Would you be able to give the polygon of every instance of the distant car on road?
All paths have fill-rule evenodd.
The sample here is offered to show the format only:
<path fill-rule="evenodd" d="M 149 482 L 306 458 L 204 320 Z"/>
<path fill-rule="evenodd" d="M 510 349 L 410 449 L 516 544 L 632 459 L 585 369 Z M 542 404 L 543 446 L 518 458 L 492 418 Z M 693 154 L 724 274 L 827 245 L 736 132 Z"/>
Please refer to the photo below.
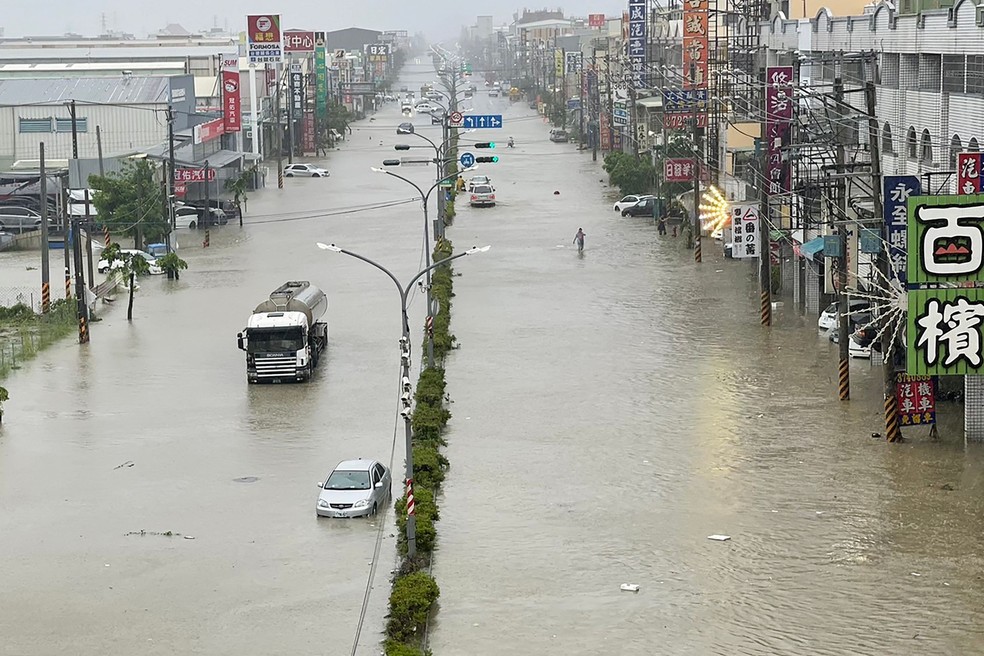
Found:
<path fill-rule="evenodd" d="M 440 108 L 426 101 L 422 101 L 415 105 L 415 109 L 417 113 L 430 113 Z"/>
<path fill-rule="evenodd" d="M 316 514 L 320 517 L 347 518 L 373 515 L 388 502 L 391 494 L 392 480 L 389 469 L 377 461 L 371 460 L 358 459 L 344 461 L 338 464 L 323 483 L 317 484 L 320 490 L 316 507 Z"/>
<path fill-rule="evenodd" d="M 467 184 L 467 189 L 470 193 L 474 188 L 475 186 L 482 185 L 486 185 L 491 186 L 491 181 L 489 177 L 484 175 L 479 176 L 474 176 L 470 178 Z"/>
<path fill-rule="evenodd" d="M 414 134 L 414 124 L 407 122 L 399 124 L 396 130 L 397 134 Z"/>
<path fill-rule="evenodd" d="M 440 124 L 444 121 L 446 114 L 443 109 L 438 108 L 430 113 L 431 119 L 431 124 Z"/>
<path fill-rule="evenodd" d="M 569 135 L 565 130 L 561 129 L 553 129 L 550 133 L 550 141 L 557 143 L 565 143 L 569 141 Z"/>
<path fill-rule="evenodd" d="M 470 197 L 470 206 L 474 207 L 487 206 L 496 206 L 496 198 L 494 192 L 494 188 L 487 184 L 485 185 L 477 185 L 472 189 Z"/>
<path fill-rule="evenodd" d="M 329 177 L 329 172 L 325 169 L 311 164 L 299 163 L 293 163 L 284 168 L 284 175 L 287 177 L 313 177 L 317 178 L 324 177 Z"/>
<path fill-rule="evenodd" d="M 638 203 L 638 201 L 651 197 L 651 195 L 627 195 L 625 196 L 614 204 L 614 211 L 621 213 L 621 212 Z"/>
<path fill-rule="evenodd" d="M 124 255 L 128 255 L 132 257 L 142 257 L 147 261 L 150 274 L 155 275 L 159 275 L 164 272 L 157 264 L 156 258 L 152 255 L 144 251 L 132 249 L 121 249 L 120 253 Z M 125 264 L 120 260 L 113 261 L 112 265 L 105 259 L 100 259 L 97 265 L 97 271 L 100 273 L 107 273 L 112 269 L 114 270 L 122 268 Z"/>
<path fill-rule="evenodd" d="M 818 329 L 822 331 L 832 330 L 838 327 L 839 317 L 839 307 L 838 302 L 834 302 L 825 309 L 820 315 L 818 322 Z M 869 300 L 853 298 L 855 299 L 849 299 L 849 316 L 857 316 L 859 313 L 868 311 L 871 306 Z"/>
<path fill-rule="evenodd" d="M 500 90 L 497 88 L 491 88 L 488 93 L 489 97 L 498 97 L 500 94 Z"/>
<path fill-rule="evenodd" d="M 656 206 L 656 198 L 652 196 L 641 199 L 635 204 L 625 209 L 621 212 L 621 216 L 644 216 L 653 217 Z"/>

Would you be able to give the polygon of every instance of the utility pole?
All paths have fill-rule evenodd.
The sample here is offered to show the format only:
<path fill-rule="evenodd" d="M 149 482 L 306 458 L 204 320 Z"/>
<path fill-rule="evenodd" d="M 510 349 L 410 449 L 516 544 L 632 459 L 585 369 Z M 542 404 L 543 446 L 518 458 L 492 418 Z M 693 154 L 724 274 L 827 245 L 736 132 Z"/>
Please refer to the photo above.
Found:
<path fill-rule="evenodd" d="M 578 77 L 580 102 L 579 107 L 579 150 L 584 150 L 585 146 L 585 135 L 588 123 L 586 112 L 586 96 L 585 89 L 587 85 L 587 72 L 583 64 L 583 50 L 579 52 L 579 60 L 581 64 Z"/>
<path fill-rule="evenodd" d="M 634 157 L 637 161 L 640 159 L 639 138 L 639 123 L 637 113 L 636 102 L 637 96 L 635 86 L 635 80 L 630 77 L 630 81 L 628 85 L 631 106 L 629 114 L 630 118 L 632 137 L 631 139 Z"/>
<path fill-rule="evenodd" d="M 88 308 L 86 303 L 85 284 L 82 272 L 81 222 L 73 214 L 72 219 L 72 232 L 75 278 L 79 343 L 84 344 L 89 342 L 88 315 Z M 78 161 L 78 142 L 75 100 L 69 102 L 69 109 L 71 118 L 73 159 Z"/>
<path fill-rule="evenodd" d="M 96 129 L 97 157 L 98 157 L 99 174 L 101 177 L 105 175 L 102 143 L 101 134 L 101 130 L 99 125 L 97 125 Z"/>
<path fill-rule="evenodd" d="M 175 119 L 173 110 L 173 106 L 169 104 L 167 109 L 168 131 L 168 145 L 167 190 L 167 198 L 168 214 L 170 229 L 166 237 L 166 249 L 169 254 L 173 249 L 171 241 L 171 236 L 175 229 L 175 218 L 174 205 L 176 194 L 176 169 L 175 146 L 174 123 Z M 254 139 L 258 128 L 254 125 Z"/>
<path fill-rule="evenodd" d="M 61 221 L 60 225 L 62 230 L 63 240 L 65 299 L 71 299 L 71 259 L 69 243 L 71 235 L 71 228 L 68 195 L 69 180 L 67 170 L 59 178 L 60 187 L 57 204 Z"/>
<path fill-rule="evenodd" d="M 703 131 L 699 126 L 698 114 L 695 110 L 692 116 L 692 135 L 694 147 L 693 186 L 694 234 L 694 261 L 698 264 L 702 262 L 701 228 L 699 214 L 700 192 L 700 173 L 703 156 L 703 145 L 702 141 Z M 689 77 L 692 81 L 696 80 L 696 69 L 695 62 L 691 60 Z M 763 237 L 760 232 L 760 245 L 763 241 Z M 765 243 L 763 247 L 767 250 L 768 243 Z"/>
<path fill-rule="evenodd" d="M 760 312 L 760 321 L 762 326 L 772 326 L 772 293 L 770 251 L 768 238 L 770 221 L 770 208 L 769 181 L 765 175 L 767 167 L 763 165 L 761 180 L 760 199 L 761 205 L 758 225 L 760 250 L 759 255 L 759 263 L 760 297 L 761 301 Z M 759 68 L 759 77 L 762 87 L 763 117 L 761 134 L 766 135 L 764 142 L 768 152 L 768 95 L 765 91 L 767 81 L 766 68 Z"/>
<path fill-rule="evenodd" d="M 592 90 L 589 83 L 588 93 L 589 99 L 592 109 L 600 109 L 600 99 L 598 91 L 597 52 L 592 41 L 592 70 L 594 74 L 595 86 L 592 95 Z M 591 111 L 591 117 L 594 122 L 594 129 L 592 135 L 592 161 L 597 161 L 600 136 L 600 117 L 598 111 Z"/>
<path fill-rule="evenodd" d="M 884 326 L 889 320 L 887 314 L 883 319 L 881 343 L 883 359 L 884 408 L 885 418 L 886 440 L 890 442 L 902 442 L 902 435 L 898 420 L 898 409 L 896 393 L 896 380 L 895 365 L 897 348 L 894 335 Z M 868 118 L 868 135 L 871 164 L 870 171 L 873 188 L 873 205 L 874 215 L 877 219 L 883 216 L 882 179 L 880 165 L 879 132 L 878 121 L 875 113 L 876 107 L 876 95 L 874 82 L 868 81 L 865 86 L 866 111 Z M 887 229 L 883 222 L 882 227 L 883 243 L 879 253 L 878 264 L 884 282 L 892 279 L 891 266 L 887 247 L 888 241 Z"/>
<path fill-rule="evenodd" d="M 282 126 L 280 121 L 281 117 L 281 89 L 283 80 L 281 78 L 281 66 L 278 62 L 275 66 L 276 77 L 275 100 L 276 148 L 278 179 L 278 189 L 284 189 L 284 184 L 283 165 L 282 156 L 283 150 L 282 146 L 283 132 Z"/>
<path fill-rule="evenodd" d="M 50 280 L 48 208 L 47 195 L 47 174 L 45 160 L 45 145 L 42 141 L 39 146 L 40 200 L 41 228 L 41 270 L 42 288 L 41 292 L 42 304 L 42 313 L 47 314 L 50 310 L 51 299 Z"/>
<path fill-rule="evenodd" d="M 844 113 L 844 87 L 842 79 L 838 77 L 834 81 L 833 90 L 837 125 L 834 131 L 836 149 L 837 193 L 837 201 L 839 217 L 838 239 L 841 250 L 837 274 L 839 355 L 838 370 L 838 397 L 842 402 L 850 399 L 849 345 L 850 339 L 850 312 L 847 292 L 848 280 L 848 228 L 846 223 L 848 200 L 847 196 L 845 136 L 843 132 Z"/>
<path fill-rule="evenodd" d="M 210 205 L 209 163 L 207 159 L 204 163 L 204 194 L 205 208 L 203 214 L 203 221 L 206 231 L 211 227 L 213 215 Z"/>
<path fill-rule="evenodd" d="M 288 71 L 287 75 L 288 85 L 288 100 L 287 104 L 288 140 L 289 144 L 288 151 L 288 163 L 292 165 L 294 156 L 294 95 L 297 91 L 294 85 L 295 80 L 294 75 L 294 67 L 293 54 L 288 54 Z"/>

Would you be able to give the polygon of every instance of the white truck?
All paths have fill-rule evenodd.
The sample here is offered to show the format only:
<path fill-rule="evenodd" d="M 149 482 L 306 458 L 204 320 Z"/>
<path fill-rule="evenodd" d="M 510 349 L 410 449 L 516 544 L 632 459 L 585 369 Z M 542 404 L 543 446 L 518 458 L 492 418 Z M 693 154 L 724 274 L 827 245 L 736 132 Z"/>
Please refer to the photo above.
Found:
<path fill-rule="evenodd" d="M 273 291 L 268 299 L 257 306 L 248 320 L 246 328 L 238 334 L 238 347 L 246 353 L 247 379 L 249 383 L 266 382 L 277 383 L 310 379 L 328 342 L 328 323 L 320 320 L 328 309 L 328 301 L 324 292 L 307 281 L 289 281 Z"/>

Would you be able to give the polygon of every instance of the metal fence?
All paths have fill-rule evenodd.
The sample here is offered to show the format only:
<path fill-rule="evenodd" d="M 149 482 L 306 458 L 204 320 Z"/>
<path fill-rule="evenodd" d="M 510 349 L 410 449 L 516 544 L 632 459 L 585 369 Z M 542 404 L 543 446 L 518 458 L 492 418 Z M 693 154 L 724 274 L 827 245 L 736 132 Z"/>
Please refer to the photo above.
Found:
<path fill-rule="evenodd" d="M 40 350 L 71 333 L 77 327 L 76 310 L 73 302 L 62 300 L 53 303 L 50 312 L 44 315 L 32 314 L 25 316 L 18 314 L 6 314 L 0 320 L 0 380 L 11 370 L 20 367 L 23 362 L 37 354 Z M 5 307 L 11 307 L 21 303 L 30 307 L 32 299 L 20 300 L 15 297 L 15 301 L 10 305 L 0 302 Z"/>
<path fill-rule="evenodd" d="M 41 292 L 40 287 L 36 288 L 20 287 L 0 287 L 0 307 L 4 307 L 8 308 L 20 304 L 27 306 L 37 313 L 41 313 Z M 53 294 L 54 299 L 60 298 L 61 296 Z"/>

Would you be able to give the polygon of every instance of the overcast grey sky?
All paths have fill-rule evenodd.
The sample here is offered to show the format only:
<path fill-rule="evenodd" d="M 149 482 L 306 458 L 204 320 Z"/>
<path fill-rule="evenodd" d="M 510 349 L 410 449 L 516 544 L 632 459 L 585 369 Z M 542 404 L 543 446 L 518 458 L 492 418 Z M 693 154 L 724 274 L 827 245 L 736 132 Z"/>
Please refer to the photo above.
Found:
<path fill-rule="evenodd" d="M 513 13 L 524 8 L 563 7 L 568 15 L 584 15 L 592 12 L 619 15 L 628 2 L 615 0 L 528 0 L 484 0 L 469 2 L 465 0 L 279 0 L 42 0 L 1 0 L 4 10 L 0 16 L 0 25 L 8 36 L 39 35 L 60 35 L 69 31 L 89 35 L 99 34 L 103 12 L 110 29 L 130 32 L 140 36 L 155 32 L 168 23 L 178 23 L 192 31 L 217 25 L 237 32 L 243 30 L 247 13 L 281 12 L 285 28 L 330 30 L 354 26 L 383 30 L 405 29 L 411 32 L 423 31 L 430 39 L 439 40 L 457 36 L 462 25 L 474 23 L 476 15 L 494 15 L 497 24 L 510 19 Z"/>

